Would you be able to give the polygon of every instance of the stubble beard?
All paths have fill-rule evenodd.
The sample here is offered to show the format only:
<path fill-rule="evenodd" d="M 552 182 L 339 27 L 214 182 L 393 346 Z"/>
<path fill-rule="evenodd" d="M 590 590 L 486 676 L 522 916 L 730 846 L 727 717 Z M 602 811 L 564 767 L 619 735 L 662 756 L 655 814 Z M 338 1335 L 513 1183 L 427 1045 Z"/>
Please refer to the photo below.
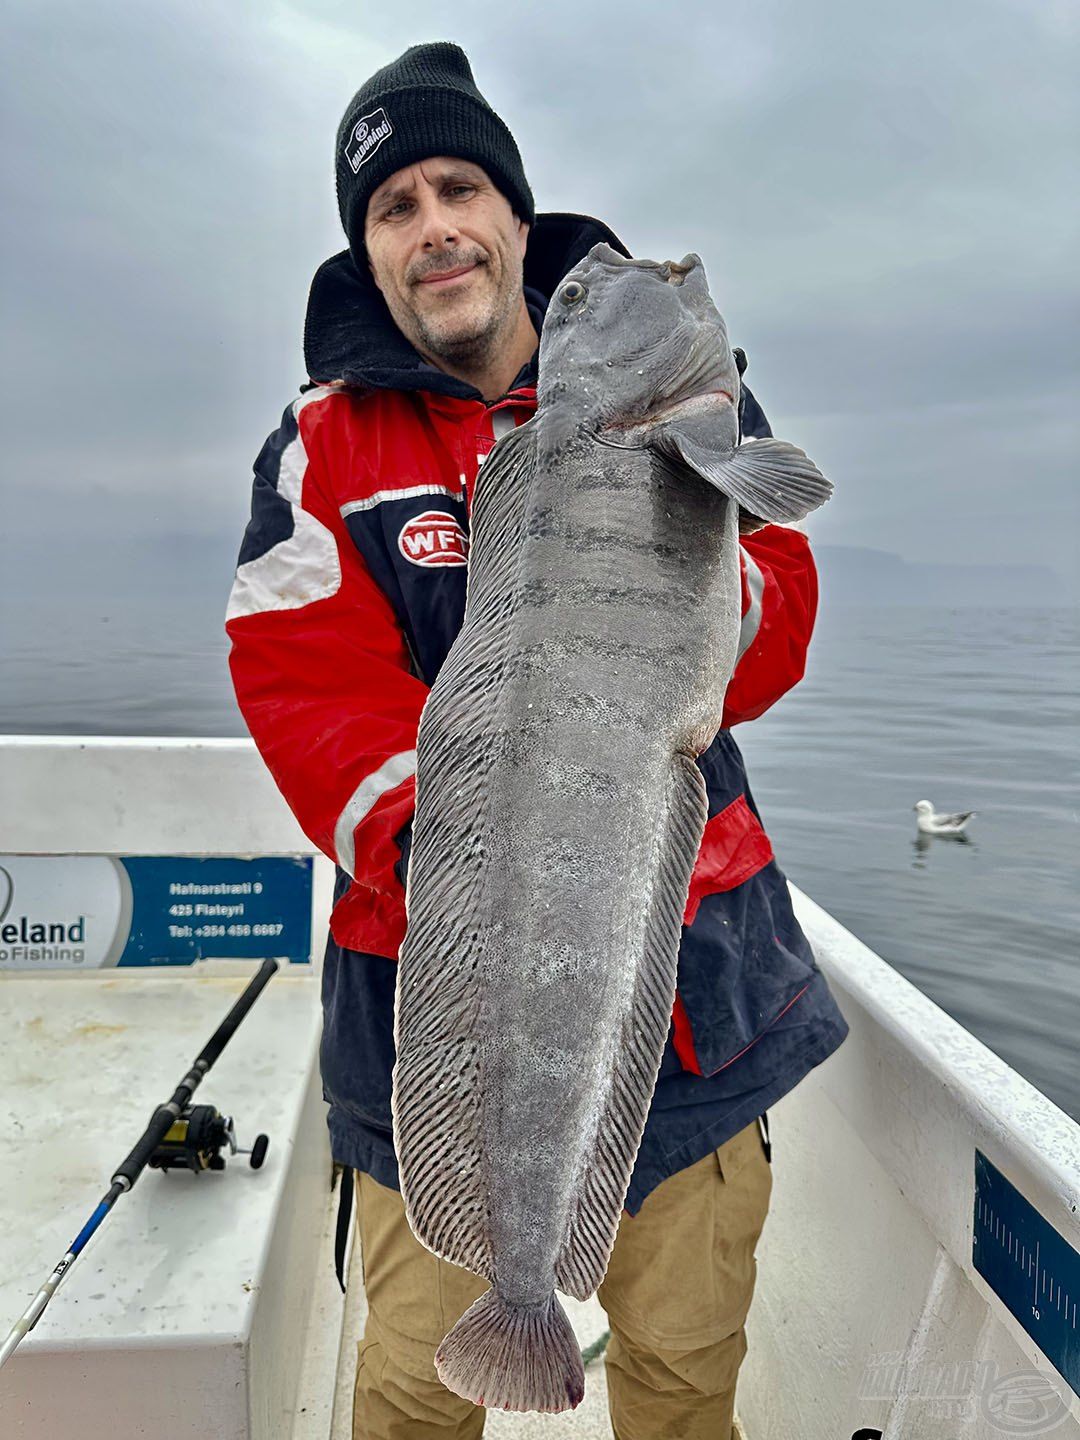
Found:
<path fill-rule="evenodd" d="M 446 362 L 459 369 L 482 369 L 493 361 L 503 343 L 509 340 L 515 321 L 518 300 L 521 294 L 521 276 L 512 274 L 504 269 L 500 288 L 478 305 L 479 312 L 456 318 L 449 314 L 443 317 L 430 316 L 413 309 L 409 312 L 415 332 L 414 343 L 424 354 Z M 486 268 L 486 259 L 478 262 Z"/>

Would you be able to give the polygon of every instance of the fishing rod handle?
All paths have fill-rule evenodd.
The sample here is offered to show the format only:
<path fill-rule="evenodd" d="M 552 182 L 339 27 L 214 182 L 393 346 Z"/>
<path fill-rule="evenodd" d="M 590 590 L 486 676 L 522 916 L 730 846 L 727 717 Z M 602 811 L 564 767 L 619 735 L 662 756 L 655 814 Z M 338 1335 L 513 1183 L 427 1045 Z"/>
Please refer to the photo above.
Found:
<path fill-rule="evenodd" d="M 278 967 L 277 960 L 267 959 L 261 965 L 188 1073 L 180 1083 L 169 1102 L 156 1108 L 145 1131 L 113 1176 L 111 1187 L 76 1238 L 70 1249 L 32 1300 L 30 1305 L 0 1344 L 0 1368 L 7 1362 L 21 1341 L 34 1327 L 68 1270 L 120 1195 L 131 1189 L 157 1147 L 182 1113 L 190 1098 Z"/>
<path fill-rule="evenodd" d="M 120 1183 L 130 1190 L 173 1124 L 180 1117 L 198 1085 L 220 1054 L 278 967 L 277 960 L 267 959 L 261 965 L 175 1091 L 169 1102 L 156 1108 L 147 1128 L 113 1176 L 113 1184 Z"/>
<path fill-rule="evenodd" d="M 125 1190 L 129 1190 L 134 1184 L 156 1149 L 181 1113 L 174 1100 L 167 1104 L 158 1106 L 143 1134 L 113 1175 L 113 1184 L 122 1184 Z"/>
<path fill-rule="evenodd" d="M 214 1064 L 259 995 L 279 967 L 275 959 L 265 959 L 197 1059 L 193 1068 L 202 1070 L 204 1074 Z"/>

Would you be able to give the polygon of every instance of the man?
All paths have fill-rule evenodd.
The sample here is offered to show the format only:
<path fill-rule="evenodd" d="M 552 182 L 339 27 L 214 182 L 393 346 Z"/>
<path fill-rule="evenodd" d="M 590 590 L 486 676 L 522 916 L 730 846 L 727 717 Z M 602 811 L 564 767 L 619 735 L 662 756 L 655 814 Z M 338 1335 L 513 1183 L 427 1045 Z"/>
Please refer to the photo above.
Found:
<path fill-rule="evenodd" d="M 369 1315 L 358 1361 L 355 1437 L 478 1437 L 485 1413 L 442 1388 L 432 1367 L 435 1346 L 487 1284 L 428 1253 L 409 1232 L 399 1192 L 390 1113 L 395 961 L 406 926 L 402 890 L 413 806 L 416 733 L 424 699 L 462 623 L 469 509 L 478 468 L 499 435 L 534 413 L 538 333 L 548 295 L 599 239 L 626 251 L 604 225 L 579 215 L 537 215 L 513 136 L 477 91 L 466 57 L 453 44 L 419 45 L 376 74 L 352 99 L 337 135 L 338 204 L 350 248 L 322 265 L 312 287 L 304 342 L 311 381 L 258 456 L 252 510 L 228 612 L 232 671 L 240 705 L 262 755 L 306 832 L 340 867 L 324 971 L 322 1068 L 334 1157 L 357 1172 L 358 1219 Z M 744 539 L 742 653 L 727 696 L 723 731 L 699 761 L 707 783 L 710 816 L 688 899 L 672 1028 L 602 1296 L 612 1327 L 607 1369 L 613 1427 L 620 1440 L 666 1434 L 713 1440 L 731 1435 L 735 1382 L 771 1180 L 761 1115 L 839 1044 L 847 1031 L 800 931 L 749 793 L 730 725 L 755 718 L 801 677 L 816 604 L 815 573 L 803 535 L 769 526 Z M 748 390 L 740 412 L 744 436 L 771 433 Z"/>

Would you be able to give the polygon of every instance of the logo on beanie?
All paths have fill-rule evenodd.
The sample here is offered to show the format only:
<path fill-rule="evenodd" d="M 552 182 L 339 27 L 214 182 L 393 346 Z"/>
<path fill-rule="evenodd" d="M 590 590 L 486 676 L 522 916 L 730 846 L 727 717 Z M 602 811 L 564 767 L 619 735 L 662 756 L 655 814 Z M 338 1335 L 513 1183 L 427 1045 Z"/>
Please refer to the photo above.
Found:
<path fill-rule="evenodd" d="M 358 119 L 351 132 L 345 148 L 346 157 L 354 174 L 358 173 L 359 169 L 377 150 L 384 140 L 393 133 L 393 127 L 383 108 L 379 109 Z"/>

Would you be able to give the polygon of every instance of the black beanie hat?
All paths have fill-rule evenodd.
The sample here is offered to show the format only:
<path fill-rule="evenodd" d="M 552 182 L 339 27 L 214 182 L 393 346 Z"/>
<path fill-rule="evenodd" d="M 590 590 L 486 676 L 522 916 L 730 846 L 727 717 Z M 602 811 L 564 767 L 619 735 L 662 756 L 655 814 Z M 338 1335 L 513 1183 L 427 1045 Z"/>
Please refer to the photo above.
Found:
<path fill-rule="evenodd" d="M 535 219 L 534 201 L 514 138 L 477 89 L 467 57 L 459 46 L 444 41 L 412 47 L 373 76 L 354 95 L 338 129 L 336 155 L 336 175 L 339 212 L 355 263 L 365 264 L 364 229 L 369 197 L 387 178 L 403 167 L 437 155 L 455 156 L 481 165 L 520 217 L 531 225 Z"/>

